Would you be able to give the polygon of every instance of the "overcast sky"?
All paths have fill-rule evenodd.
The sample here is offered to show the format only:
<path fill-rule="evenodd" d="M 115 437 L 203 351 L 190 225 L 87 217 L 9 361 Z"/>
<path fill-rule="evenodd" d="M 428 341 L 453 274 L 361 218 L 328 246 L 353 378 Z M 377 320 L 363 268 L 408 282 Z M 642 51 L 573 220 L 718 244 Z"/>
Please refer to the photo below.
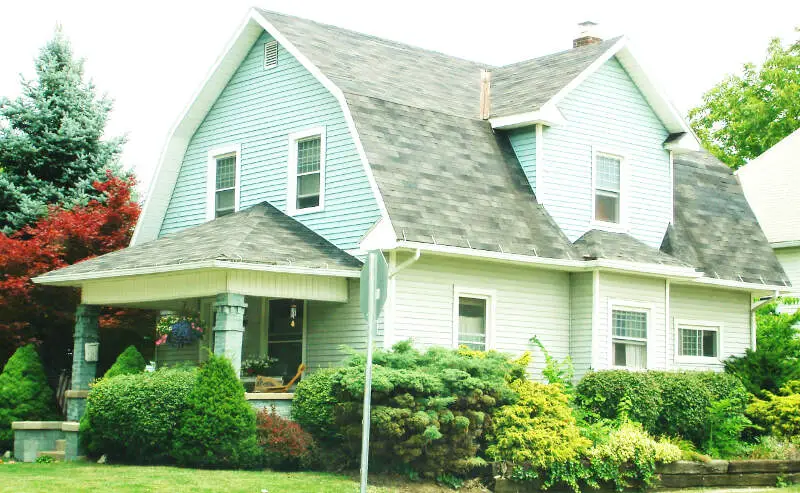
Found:
<path fill-rule="evenodd" d="M 626 33 L 631 38 L 634 49 L 683 114 L 701 101 L 702 94 L 727 74 L 739 71 L 743 62 L 761 62 L 770 38 L 796 39 L 794 28 L 800 24 L 800 0 L 723 1 L 691 0 L 611 2 L 597 0 L 541 1 L 465 1 L 405 0 L 396 2 L 356 0 L 247 0 L 203 1 L 199 0 L 75 1 L 0 0 L 0 95 L 13 97 L 19 94 L 19 75 L 32 76 L 34 58 L 60 22 L 77 55 L 86 58 L 86 71 L 101 92 L 106 92 L 116 101 L 108 135 L 129 135 L 122 162 L 135 170 L 146 191 L 169 130 L 252 5 L 304 17 L 494 65 L 518 61 L 569 48 L 580 20 L 598 21 L 604 38 Z"/>

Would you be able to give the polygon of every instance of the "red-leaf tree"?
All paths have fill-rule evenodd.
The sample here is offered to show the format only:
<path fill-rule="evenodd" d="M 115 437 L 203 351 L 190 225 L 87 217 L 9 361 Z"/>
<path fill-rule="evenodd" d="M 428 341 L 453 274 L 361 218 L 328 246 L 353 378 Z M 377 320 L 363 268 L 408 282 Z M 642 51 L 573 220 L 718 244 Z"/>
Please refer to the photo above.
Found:
<path fill-rule="evenodd" d="M 10 235 L 0 234 L 0 362 L 6 360 L 16 347 L 31 342 L 41 344 L 42 357 L 49 370 L 54 371 L 68 367 L 76 307 L 79 302 L 79 291 L 73 288 L 40 286 L 30 280 L 43 273 L 127 246 L 140 210 L 138 203 L 131 198 L 135 183 L 133 177 L 121 178 L 108 171 L 105 181 L 97 181 L 92 185 L 102 196 L 101 200 L 93 199 L 86 204 L 68 209 L 51 206 L 48 213 L 36 222 Z M 108 311 L 101 319 L 101 328 L 119 328 L 138 323 L 133 320 L 148 315 L 137 311 Z"/>

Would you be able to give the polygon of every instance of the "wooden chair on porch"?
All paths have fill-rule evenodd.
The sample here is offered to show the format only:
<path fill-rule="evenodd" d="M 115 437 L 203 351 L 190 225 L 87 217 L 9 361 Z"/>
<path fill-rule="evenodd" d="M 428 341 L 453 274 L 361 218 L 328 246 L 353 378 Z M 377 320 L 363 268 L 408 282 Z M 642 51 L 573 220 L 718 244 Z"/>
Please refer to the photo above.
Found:
<path fill-rule="evenodd" d="M 255 385 L 254 392 L 259 393 L 285 393 L 296 383 L 306 369 L 306 365 L 301 363 L 298 368 L 296 375 L 287 383 L 284 385 L 275 385 L 275 378 L 257 376 Z"/>

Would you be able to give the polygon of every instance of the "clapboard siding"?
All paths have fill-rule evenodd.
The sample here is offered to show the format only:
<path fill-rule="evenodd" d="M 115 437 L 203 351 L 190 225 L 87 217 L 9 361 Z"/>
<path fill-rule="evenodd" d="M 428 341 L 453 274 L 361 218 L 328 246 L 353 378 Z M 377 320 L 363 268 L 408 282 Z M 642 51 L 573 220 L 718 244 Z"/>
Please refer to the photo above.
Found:
<path fill-rule="evenodd" d="M 344 359 L 348 358 L 348 353 L 342 350 L 342 345 L 363 354 L 366 350 L 367 323 L 360 309 L 359 281 L 352 278 L 349 282 L 350 297 L 347 303 L 308 301 L 308 309 L 306 362 L 311 370 L 322 368 L 340 366 Z M 382 347 L 382 316 L 378 322 L 378 328 L 379 334 L 374 343 L 375 348 Z"/>
<path fill-rule="evenodd" d="M 575 378 L 578 379 L 592 367 L 592 318 L 593 296 L 593 273 L 571 273 L 570 278 L 570 305 L 571 309 L 570 330 L 570 353 L 575 371 Z"/>
<path fill-rule="evenodd" d="M 676 321 L 689 320 L 720 323 L 722 327 L 722 350 L 720 354 L 721 361 L 733 355 L 742 355 L 750 346 L 750 293 L 745 293 L 711 288 L 676 285 L 671 285 L 671 303 L 670 312 L 672 320 L 670 327 L 669 355 L 672 367 L 687 369 L 714 369 L 719 370 L 723 368 L 722 363 L 702 365 L 696 364 L 678 363 L 675 359 Z"/>
<path fill-rule="evenodd" d="M 417 347 L 440 346 L 453 347 L 453 325 L 454 291 L 456 287 L 494 292 L 495 311 L 494 334 L 494 348 L 500 351 L 518 354 L 527 350 L 534 351 L 532 370 L 539 375 L 545 360 L 529 341 L 535 334 L 555 358 L 564 359 L 569 353 L 569 274 L 560 272 L 470 260 L 465 260 L 423 255 L 420 260 L 398 274 L 395 287 L 393 341 L 412 339 Z"/>
<path fill-rule="evenodd" d="M 611 328 L 609 324 L 611 302 L 629 303 L 633 306 L 640 305 L 646 305 L 649 315 L 647 358 L 649 369 L 666 369 L 666 323 L 665 319 L 666 285 L 665 280 L 635 276 L 615 274 L 600 272 L 599 302 L 597 306 L 597 339 L 593 347 L 597 352 L 597 369 L 606 369 L 611 367 Z"/>
<path fill-rule="evenodd" d="M 792 291 L 795 296 L 800 296 L 800 247 L 795 247 L 791 248 L 787 248 L 775 249 L 774 251 L 778 259 L 792 284 Z"/>
<path fill-rule="evenodd" d="M 558 106 L 567 121 L 565 125 L 544 128 L 542 139 L 542 156 L 538 156 L 537 167 L 546 171 L 546 181 L 542 181 L 543 172 L 538 172 L 539 180 L 538 188 L 546 196 L 545 207 L 570 240 L 574 241 L 590 229 L 593 196 L 592 185 L 592 150 L 624 154 L 629 172 L 627 195 L 622 199 L 628 203 L 630 234 L 653 247 L 659 247 L 672 215 L 672 189 L 669 155 L 662 145 L 669 134 L 616 58 L 612 58 L 564 98 Z"/>
<path fill-rule="evenodd" d="M 208 151 L 225 145 L 240 144 L 242 149 L 240 207 L 245 208 L 265 200 L 285 212 L 287 190 L 288 134 L 317 126 L 324 126 L 326 130 L 326 172 L 325 207 L 323 211 L 296 216 L 300 221 L 339 247 L 345 249 L 356 248 L 360 238 L 380 216 L 376 200 L 373 194 L 339 103 L 334 96 L 283 48 L 279 47 L 279 61 L 277 67 L 263 70 L 263 44 L 271 39 L 265 32 L 255 44 L 218 98 L 193 136 L 185 153 L 177 181 L 160 232 L 162 236 L 206 221 L 206 183 Z"/>
<path fill-rule="evenodd" d="M 526 128 L 515 129 L 508 132 L 508 137 L 523 170 L 535 195 L 536 192 L 536 134 L 535 127 L 524 127 Z"/>

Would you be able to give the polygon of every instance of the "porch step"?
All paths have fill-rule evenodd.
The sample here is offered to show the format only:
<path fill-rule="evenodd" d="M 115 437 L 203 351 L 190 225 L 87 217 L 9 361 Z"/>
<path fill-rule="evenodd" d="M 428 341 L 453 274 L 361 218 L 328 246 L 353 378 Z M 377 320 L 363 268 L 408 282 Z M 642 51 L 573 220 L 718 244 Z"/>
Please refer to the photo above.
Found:
<path fill-rule="evenodd" d="M 66 451 L 66 440 L 64 439 L 57 439 L 59 440 L 55 440 L 55 451 L 62 452 Z"/>
<path fill-rule="evenodd" d="M 57 451 L 41 451 L 37 453 L 37 458 L 43 456 L 50 457 L 57 461 L 65 461 L 65 451 L 61 451 L 55 450 Z"/>

